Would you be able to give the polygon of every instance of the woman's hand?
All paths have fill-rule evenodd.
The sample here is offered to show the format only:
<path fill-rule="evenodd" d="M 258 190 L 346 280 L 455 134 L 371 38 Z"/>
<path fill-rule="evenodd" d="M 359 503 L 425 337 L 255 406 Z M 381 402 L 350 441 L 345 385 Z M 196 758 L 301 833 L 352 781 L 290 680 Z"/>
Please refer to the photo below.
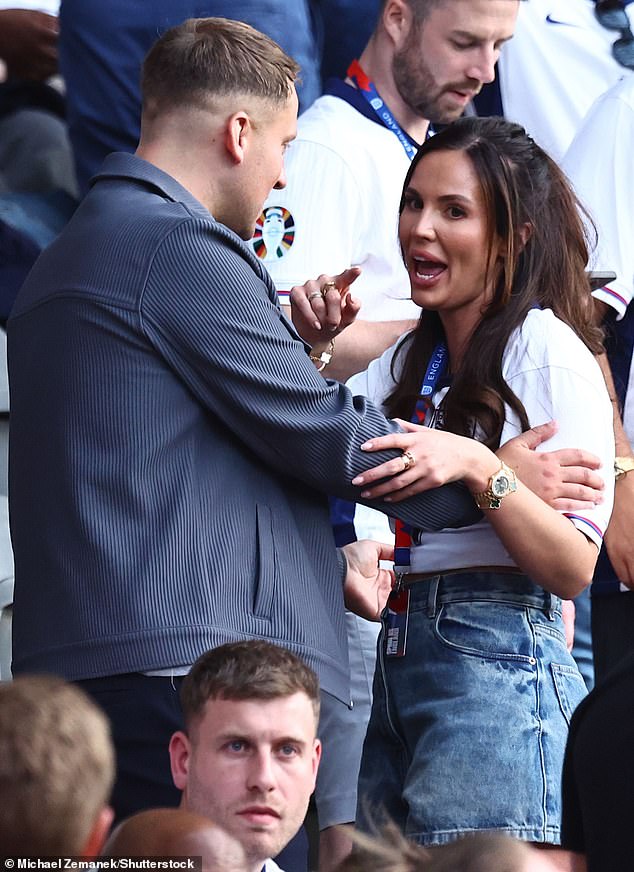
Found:
<path fill-rule="evenodd" d="M 449 482 L 463 479 L 472 492 L 482 491 L 486 489 L 489 477 L 500 469 L 500 461 L 487 447 L 473 439 L 411 423 L 398 418 L 394 419 L 405 432 L 388 434 L 366 442 L 360 448 L 365 451 L 375 451 L 389 449 L 400 449 L 402 454 L 367 471 L 353 479 L 352 484 L 363 487 L 361 495 L 365 500 L 384 497 L 387 502 L 398 502 L 423 491 L 440 486 Z"/>
<path fill-rule="evenodd" d="M 361 273 L 360 267 L 352 267 L 335 276 L 322 275 L 316 280 L 311 280 L 300 286 L 294 286 L 290 291 L 291 316 L 294 326 L 305 341 L 312 346 L 328 342 L 353 322 L 356 318 L 361 306 L 360 302 L 351 296 L 350 287 Z"/>
<path fill-rule="evenodd" d="M 574 600 L 562 600 L 562 618 L 564 626 L 567 650 L 571 653 L 574 646 L 575 619 L 576 611 Z"/>
<path fill-rule="evenodd" d="M 488 484 L 479 477 L 478 465 L 483 459 L 481 450 L 491 455 L 487 449 L 474 440 L 395 419 L 405 432 L 377 438 L 362 446 L 363 450 L 395 448 L 410 452 L 415 462 L 406 469 L 407 464 L 402 455 L 371 469 L 354 479 L 352 483 L 365 487 L 361 494 L 365 500 L 385 496 L 388 502 L 397 502 L 422 491 L 463 478 L 472 492 L 485 489 Z M 523 433 L 509 441 L 496 452 L 498 458 L 514 469 L 519 479 L 550 506 L 559 511 L 572 511 L 590 507 L 602 502 L 603 480 L 595 470 L 601 466 L 599 458 L 583 449 L 561 449 L 551 452 L 536 452 L 535 448 L 555 434 L 557 427 L 556 422 L 548 422 Z M 389 479 L 374 487 L 367 487 L 382 479 Z M 472 480 L 474 476 L 481 479 L 479 484 Z M 496 466 L 489 474 L 498 470 Z"/>
<path fill-rule="evenodd" d="M 388 502 L 396 503 L 422 491 L 461 479 L 473 494 L 484 492 L 489 485 L 489 478 L 500 470 L 500 459 L 484 445 L 473 439 L 395 419 L 404 432 L 373 438 L 360 447 L 367 451 L 400 449 L 400 455 L 358 475 L 352 483 L 363 488 L 361 495 L 364 499 L 384 498 Z M 563 516 L 518 478 L 516 490 L 495 509 L 485 510 L 486 518 L 517 565 L 539 585 L 565 599 L 575 597 L 591 581 L 598 553 L 597 546 Z M 542 441 L 543 431 L 527 438 Z M 579 462 L 581 455 L 573 449 L 573 459 Z M 528 454 L 532 449 L 524 443 L 523 451 Z M 545 432 L 555 432 L 546 425 Z"/>

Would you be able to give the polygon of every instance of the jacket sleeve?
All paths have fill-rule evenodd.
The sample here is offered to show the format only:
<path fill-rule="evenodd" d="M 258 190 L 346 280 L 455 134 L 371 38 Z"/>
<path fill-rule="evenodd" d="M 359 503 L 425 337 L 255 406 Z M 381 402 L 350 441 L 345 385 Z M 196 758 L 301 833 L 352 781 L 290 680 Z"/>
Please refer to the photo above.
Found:
<path fill-rule="evenodd" d="M 280 310 L 272 283 L 262 266 L 235 235 L 220 225 L 193 219 L 181 223 L 165 238 L 154 258 L 141 303 L 142 326 L 150 342 L 207 411 L 226 423 L 235 438 L 280 475 L 288 476 L 322 492 L 358 501 L 358 489 L 349 484 L 356 475 L 399 452 L 392 451 L 368 454 L 361 451 L 359 446 L 371 437 L 399 430 L 396 424 L 388 420 L 365 398 L 353 395 L 343 384 L 322 379 L 310 361 L 304 344 Z M 394 505 L 377 500 L 370 504 L 389 514 L 396 514 L 423 530 L 474 523 L 480 515 L 465 487 L 459 484 L 441 487 Z"/>

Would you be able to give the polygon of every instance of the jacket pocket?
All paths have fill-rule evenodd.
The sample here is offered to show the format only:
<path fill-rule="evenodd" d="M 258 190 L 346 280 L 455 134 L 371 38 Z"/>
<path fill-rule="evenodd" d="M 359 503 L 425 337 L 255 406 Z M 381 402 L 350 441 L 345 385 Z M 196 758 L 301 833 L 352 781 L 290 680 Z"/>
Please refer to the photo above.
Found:
<path fill-rule="evenodd" d="M 253 612 L 256 617 L 270 621 L 276 587 L 275 581 L 276 577 L 277 559 L 273 529 L 273 519 L 270 507 L 257 503 L 256 509 L 257 564 L 255 576 L 253 598 Z"/>

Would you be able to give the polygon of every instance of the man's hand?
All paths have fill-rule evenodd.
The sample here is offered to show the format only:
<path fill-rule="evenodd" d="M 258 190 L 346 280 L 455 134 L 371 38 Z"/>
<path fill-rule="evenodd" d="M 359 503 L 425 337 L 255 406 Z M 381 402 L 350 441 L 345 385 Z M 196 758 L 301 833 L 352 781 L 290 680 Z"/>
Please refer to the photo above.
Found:
<path fill-rule="evenodd" d="M 604 537 L 604 543 L 609 558 L 619 580 L 629 588 L 634 591 L 634 543 L 631 531 L 634 515 L 634 473 L 627 473 L 619 478 L 615 483 L 613 512 Z M 615 456 L 633 456 L 633 450 L 623 425 L 620 405 L 607 355 L 603 354 L 597 356 L 613 406 L 613 423 L 615 438 Z M 597 298 L 593 298 L 595 312 L 597 323 L 601 323 L 609 310 L 608 305 Z"/>
<path fill-rule="evenodd" d="M 58 56 L 57 47 L 59 27 L 57 18 L 42 12 L 23 9 L 0 9 L 0 58 L 6 63 L 8 77 L 40 81 L 54 75 L 58 68 Z"/>
<path fill-rule="evenodd" d="M 393 547 L 370 540 L 361 540 L 342 547 L 347 563 L 347 571 L 344 587 L 344 596 L 345 604 L 348 609 L 361 617 L 371 621 L 378 621 L 385 606 L 394 581 L 394 574 L 392 570 L 382 569 L 379 564 L 379 560 L 393 560 Z"/>
<path fill-rule="evenodd" d="M 311 280 L 300 286 L 293 287 L 290 292 L 291 316 L 294 326 L 305 341 L 312 346 L 326 343 L 352 323 L 360 310 L 361 304 L 351 296 L 350 287 L 361 273 L 360 267 L 352 267 L 335 276 L 322 275 L 316 280 Z"/>
<path fill-rule="evenodd" d="M 556 422 L 552 421 L 531 429 L 510 440 L 497 450 L 498 457 L 512 467 L 523 483 L 553 508 L 563 511 L 572 511 L 591 507 L 601 502 L 604 484 L 602 478 L 594 471 L 601 466 L 600 458 L 582 449 L 562 449 L 551 452 L 536 452 L 535 448 L 553 436 L 557 430 Z"/>
<path fill-rule="evenodd" d="M 634 538 L 632 534 L 632 527 L 634 516 L 634 473 L 628 473 L 620 477 L 615 484 L 614 505 L 613 512 L 604 538 L 604 542 L 608 556 L 613 566 L 618 579 L 630 589 L 634 591 Z"/>
<path fill-rule="evenodd" d="M 575 623 L 576 609 L 574 600 L 562 600 L 562 618 L 564 627 L 566 642 L 566 646 L 569 652 L 572 652 L 574 644 Z"/>

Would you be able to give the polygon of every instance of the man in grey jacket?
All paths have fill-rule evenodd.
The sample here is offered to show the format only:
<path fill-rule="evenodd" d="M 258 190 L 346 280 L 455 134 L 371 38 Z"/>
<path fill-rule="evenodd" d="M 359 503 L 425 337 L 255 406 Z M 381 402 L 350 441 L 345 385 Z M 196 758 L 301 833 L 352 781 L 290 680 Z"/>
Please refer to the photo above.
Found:
<path fill-rule="evenodd" d="M 267 271 L 245 245 L 271 187 L 284 184 L 283 155 L 296 130 L 295 64 L 271 40 L 239 22 L 194 19 L 166 33 L 149 53 L 143 71 L 144 106 L 141 141 L 136 155 L 112 154 L 67 228 L 36 264 L 16 303 L 8 332 L 12 402 L 11 465 L 11 524 L 15 551 L 14 672 L 49 671 L 84 683 L 113 717 L 126 708 L 114 735 L 119 755 L 119 778 L 113 803 L 119 815 L 171 800 L 151 783 L 141 795 L 125 780 L 128 768 L 142 768 L 139 778 L 156 779 L 155 768 L 134 751 L 125 762 L 137 705 L 144 735 L 169 715 L 150 712 L 161 694 L 178 711 L 171 675 L 184 674 L 201 652 L 229 640 L 261 636 L 288 646 L 317 670 L 323 689 L 346 704 L 349 697 L 343 603 L 345 560 L 333 545 L 325 493 L 358 496 L 350 480 L 378 461 L 359 449 L 369 437 L 398 429 L 371 405 L 319 375 L 304 343 L 281 311 Z M 475 513 L 472 501 L 456 487 L 404 504 L 399 511 L 420 527 L 468 521 Z M 379 552 L 374 545 L 370 561 L 361 555 L 360 569 L 376 581 Z M 180 724 L 172 719 L 163 744 Z"/>

